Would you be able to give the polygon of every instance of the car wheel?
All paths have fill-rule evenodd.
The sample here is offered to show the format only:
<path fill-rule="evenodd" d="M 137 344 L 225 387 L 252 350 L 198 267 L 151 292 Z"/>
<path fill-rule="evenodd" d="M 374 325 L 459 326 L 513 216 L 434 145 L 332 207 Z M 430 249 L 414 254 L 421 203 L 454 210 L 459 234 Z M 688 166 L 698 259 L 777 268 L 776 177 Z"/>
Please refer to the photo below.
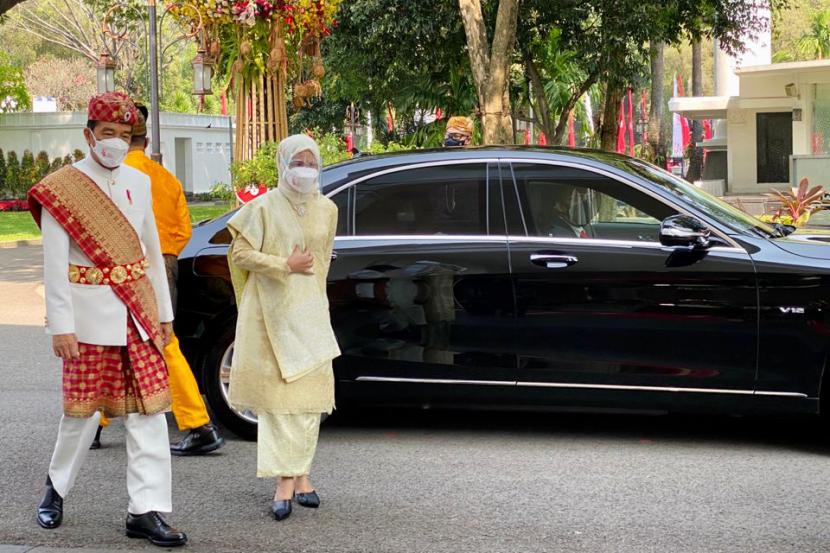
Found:
<path fill-rule="evenodd" d="M 205 389 L 207 400 L 212 411 L 220 423 L 239 436 L 248 440 L 255 440 L 257 435 L 257 416 L 250 411 L 235 409 L 228 400 L 228 395 L 235 334 L 235 325 L 231 325 L 218 339 L 206 360 L 205 373 Z"/>

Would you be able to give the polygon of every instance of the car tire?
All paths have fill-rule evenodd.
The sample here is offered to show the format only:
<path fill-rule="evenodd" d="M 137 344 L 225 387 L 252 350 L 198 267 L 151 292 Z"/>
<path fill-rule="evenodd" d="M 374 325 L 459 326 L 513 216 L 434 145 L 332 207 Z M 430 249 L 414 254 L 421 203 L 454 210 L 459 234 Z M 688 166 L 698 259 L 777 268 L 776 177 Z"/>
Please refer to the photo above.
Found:
<path fill-rule="evenodd" d="M 230 324 L 215 341 L 205 361 L 204 374 L 205 395 L 211 410 L 220 423 L 235 434 L 246 440 L 256 440 L 257 434 L 256 416 L 249 412 L 241 412 L 233 408 L 228 401 L 227 394 L 227 387 L 235 334 L 235 324 Z"/>

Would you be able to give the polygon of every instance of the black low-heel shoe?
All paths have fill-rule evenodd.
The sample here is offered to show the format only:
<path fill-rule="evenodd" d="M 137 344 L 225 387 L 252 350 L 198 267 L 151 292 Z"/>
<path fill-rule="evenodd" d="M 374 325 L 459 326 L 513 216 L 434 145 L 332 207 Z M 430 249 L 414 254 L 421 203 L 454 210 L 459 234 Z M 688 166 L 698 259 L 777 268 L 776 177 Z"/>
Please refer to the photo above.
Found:
<path fill-rule="evenodd" d="M 281 521 L 288 518 L 292 512 L 292 504 L 291 500 L 274 500 L 272 503 L 271 510 L 276 520 Z"/>
<path fill-rule="evenodd" d="M 295 496 L 297 503 L 303 507 L 310 508 L 317 508 L 320 506 L 321 502 L 320 498 L 316 491 L 304 493 L 296 493 Z"/>

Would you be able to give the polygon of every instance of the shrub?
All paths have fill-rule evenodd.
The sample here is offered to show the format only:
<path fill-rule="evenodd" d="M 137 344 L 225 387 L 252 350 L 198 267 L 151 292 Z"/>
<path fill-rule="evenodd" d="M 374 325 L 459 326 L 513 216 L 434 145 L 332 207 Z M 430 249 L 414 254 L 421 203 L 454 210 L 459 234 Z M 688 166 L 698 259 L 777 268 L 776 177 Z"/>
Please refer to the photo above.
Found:
<path fill-rule="evenodd" d="M 6 160 L 4 151 L 0 148 L 0 197 L 4 194 L 5 189 L 6 169 Z"/>
<path fill-rule="evenodd" d="M 74 161 L 71 155 L 67 154 L 63 159 L 63 164 L 64 166 L 69 165 L 73 165 Z"/>
<path fill-rule="evenodd" d="M 267 142 L 256 153 L 253 159 L 241 162 L 235 162 L 231 169 L 234 186 L 237 189 L 253 184 L 264 184 L 269 187 L 275 187 L 278 181 L 278 170 L 276 159 L 278 144 L 273 142 Z M 340 135 L 332 133 L 312 133 L 319 146 L 323 165 L 326 166 L 349 159 L 351 155 L 345 148 L 345 141 Z M 414 146 L 391 142 L 385 145 L 376 140 L 371 147 L 360 153 L 367 154 L 376 154 L 414 149 Z"/>
<path fill-rule="evenodd" d="M 54 159 L 53 159 L 50 165 L 49 169 L 49 173 L 51 173 L 63 167 L 63 162 L 62 158 L 58 157 Z"/>
<path fill-rule="evenodd" d="M 794 226 L 800 226 L 806 223 L 814 212 L 823 208 L 822 201 L 824 194 L 824 188 L 820 185 L 810 188 L 808 178 L 802 178 L 798 186 L 786 191 L 773 190 L 766 195 L 781 201 L 782 207 L 770 215 L 764 215 L 759 218 L 763 221 L 770 223 L 779 223 Z"/>
<path fill-rule="evenodd" d="M 208 195 L 209 200 L 231 202 L 235 196 L 234 188 L 229 184 L 220 182 L 213 185 Z"/>
<path fill-rule="evenodd" d="M 74 162 L 80 161 L 86 157 L 86 155 L 83 151 L 79 149 L 75 149 L 72 153 L 73 161 Z"/>
<path fill-rule="evenodd" d="M 18 187 L 15 196 L 19 198 L 35 184 L 37 180 L 35 161 L 34 157 L 31 151 L 27 149 L 24 152 L 21 161 Z"/>
<path fill-rule="evenodd" d="M 16 151 L 10 151 L 7 156 L 5 179 L 4 195 L 8 197 L 14 197 L 19 187 L 19 181 L 20 165 Z"/>
<path fill-rule="evenodd" d="M 50 163 L 48 154 L 44 151 L 40 151 L 35 159 L 35 163 L 37 171 L 37 180 L 38 182 L 46 176 L 50 171 Z"/>
<path fill-rule="evenodd" d="M 278 179 L 278 173 L 276 161 L 277 143 L 271 142 L 267 142 L 257 151 L 252 159 L 240 162 L 236 162 L 232 165 L 231 170 L 234 186 L 238 189 L 253 184 L 264 184 L 270 187 L 276 186 Z"/>

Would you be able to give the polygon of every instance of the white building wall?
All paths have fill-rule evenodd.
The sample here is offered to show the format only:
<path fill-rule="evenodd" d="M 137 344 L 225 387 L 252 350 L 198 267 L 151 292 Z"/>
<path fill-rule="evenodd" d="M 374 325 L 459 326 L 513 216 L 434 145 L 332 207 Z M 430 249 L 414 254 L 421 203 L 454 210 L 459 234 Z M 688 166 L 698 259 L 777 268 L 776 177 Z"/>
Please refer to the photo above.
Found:
<path fill-rule="evenodd" d="M 783 188 L 790 184 L 757 182 L 757 130 L 756 117 L 758 113 L 791 112 L 795 109 L 801 109 L 802 121 L 792 121 L 793 145 L 793 155 L 811 154 L 812 102 L 812 83 L 830 80 L 830 74 L 819 72 L 791 73 L 778 74 L 767 72 L 740 74 L 740 95 L 734 108 L 731 103 L 727 118 L 729 194 L 756 194 L 766 192 L 772 187 Z M 796 84 L 799 97 L 788 97 L 785 92 L 785 86 L 791 83 Z"/>
<path fill-rule="evenodd" d="M 160 113 L 160 149 L 165 167 L 181 179 L 187 193 L 207 193 L 218 182 L 230 183 L 230 152 L 229 118 L 220 116 Z M 71 154 L 76 148 L 86 153 L 87 147 L 82 131 L 86 124 L 86 112 L 63 112 L 59 113 L 26 113 L 0 114 L 0 146 L 5 152 L 16 151 L 20 157 L 27 148 L 36 154 L 45 150 L 51 159 Z"/>

